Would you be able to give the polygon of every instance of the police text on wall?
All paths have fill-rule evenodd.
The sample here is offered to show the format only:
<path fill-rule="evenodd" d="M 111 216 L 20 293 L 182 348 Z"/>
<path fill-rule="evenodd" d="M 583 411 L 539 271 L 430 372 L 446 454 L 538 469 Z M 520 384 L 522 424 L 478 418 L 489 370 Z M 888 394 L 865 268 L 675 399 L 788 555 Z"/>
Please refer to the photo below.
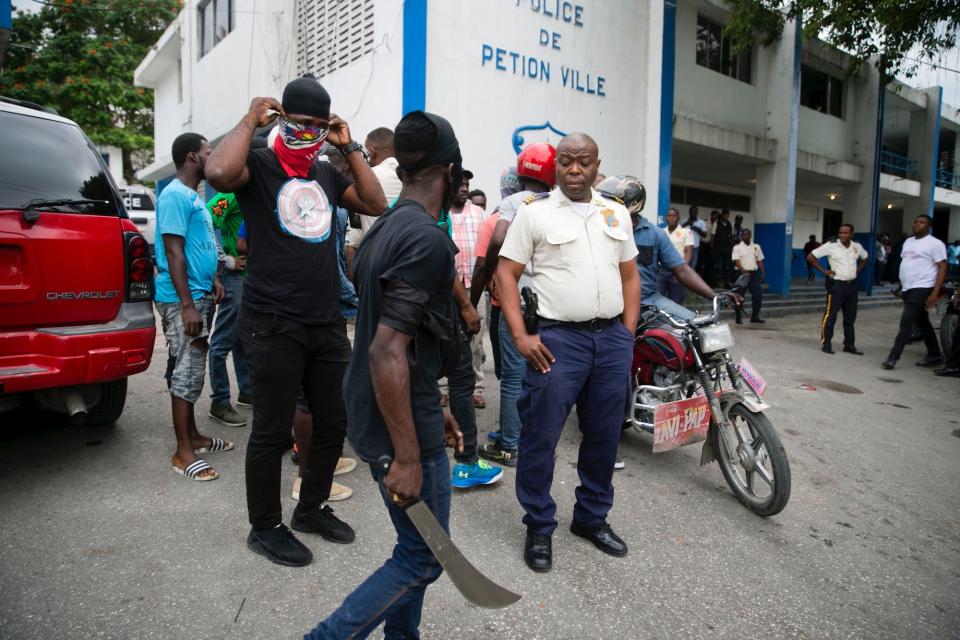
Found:
<path fill-rule="evenodd" d="M 560 81 L 561 86 L 570 90 L 601 97 L 606 95 L 606 78 L 594 72 L 565 64 L 559 64 L 559 74 L 553 74 L 555 68 L 552 61 L 536 56 L 489 44 L 484 42 L 481 46 L 481 66 L 547 83 Z M 517 8 L 527 8 L 547 20 L 576 29 L 583 28 L 584 6 L 565 0 L 514 0 Z M 562 51 L 562 34 L 545 27 L 554 25 L 547 23 L 539 28 L 538 44 L 548 52 Z"/>

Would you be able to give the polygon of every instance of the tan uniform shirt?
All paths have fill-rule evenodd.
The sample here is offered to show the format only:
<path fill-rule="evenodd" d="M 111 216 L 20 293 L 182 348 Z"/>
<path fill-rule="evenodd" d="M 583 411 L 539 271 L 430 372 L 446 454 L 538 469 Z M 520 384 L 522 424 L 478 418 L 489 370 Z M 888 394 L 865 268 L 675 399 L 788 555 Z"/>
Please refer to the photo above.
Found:
<path fill-rule="evenodd" d="M 738 261 L 739 259 L 742 270 L 750 272 L 758 270 L 758 262 L 764 259 L 764 255 L 759 245 L 754 242 L 748 245 L 741 241 L 732 249 L 732 261 Z"/>
<path fill-rule="evenodd" d="M 585 215 L 556 187 L 547 197 L 529 201 L 522 205 L 508 231 L 500 255 L 521 264 L 533 265 L 533 286 L 539 297 L 539 315 L 553 320 L 573 322 L 587 321 L 596 318 L 613 318 L 623 313 L 624 305 L 619 263 L 634 260 L 638 252 L 632 239 L 630 215 L 622 205 L 603 199 L 596 191 L 592 191 L 591 206 Z"/>
<path fill-rule="evenodd" d="M 866 260 L 868 255 L 864 248 L 857 242 L 851 240 L 850 247 L 844 247 L 840 241 L 833 241 L 824 244 L 811 252 L 816 259 L 826 256 L 831 270 L 835 272 L 834 278 L 839 281 L 851 281 L 856 279 L 858 260 Z"/>
<path fill-rule="evenodd" d="M 402 184 L 396 172 L 399 163 L 395 158 L 391 157 L 372 167 L 372 171 L 377 178 L 383 190 L 388 207 L 393 205 L 402 188 Z M 358 247 L 363 237 L 378 218 L 374 216 L 359 214 L 361 229 L 349 228 L 346 239 L 346 246 Z"/>
<path fill-rule="evenodd" d="M 668 228 L 664 229 L 672 244 L 682 258 L 686 261 L 685 247 L 690 246 L 694 246 L 692 231 L 679 225 L 671 232 Z"/>

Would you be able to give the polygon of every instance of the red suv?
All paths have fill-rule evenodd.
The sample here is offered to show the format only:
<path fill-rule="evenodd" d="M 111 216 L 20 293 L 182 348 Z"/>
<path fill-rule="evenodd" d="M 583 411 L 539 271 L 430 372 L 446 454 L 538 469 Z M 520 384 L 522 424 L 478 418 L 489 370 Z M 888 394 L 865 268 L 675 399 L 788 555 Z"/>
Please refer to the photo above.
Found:
<path fill-rule="evenodd" d="M 113 422 L 121 415 L 125 402 L 128 376 L 144 371 L 150 364 L 156 332 L 152 307 L 153 269 L 146 240 L 126 214 L 120 195 L 98 151 L 75 123 L 32 104 L 0 97 L 0 413 L 31 398 L 45 408 L 67 413 L 74 424 L 91 425 Z"/>

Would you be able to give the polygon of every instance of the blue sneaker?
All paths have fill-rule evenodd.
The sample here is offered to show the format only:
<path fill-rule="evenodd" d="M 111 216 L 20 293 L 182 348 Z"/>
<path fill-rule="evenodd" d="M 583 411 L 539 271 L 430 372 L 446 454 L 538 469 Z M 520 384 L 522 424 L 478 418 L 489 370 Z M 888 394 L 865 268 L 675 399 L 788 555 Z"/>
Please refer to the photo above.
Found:
<path fill-rule="evenodd" d="M 500 439 L 500 431 L 492 431 L 487 433 L 487 437 L 490 441 L 495 443 L 499 441 Z"/>
<path fill-rule="evenodd" d="M 483 485 L 490 485 L 496 483 L 502 478 L 503 472 L 500 467 L 492 466 L 484 460 L 480 459 L 474 465 L 469 465 L 461 463 L 457 463 L 452 470 L 452 485 L 457 488 L 465 489 Z"/>

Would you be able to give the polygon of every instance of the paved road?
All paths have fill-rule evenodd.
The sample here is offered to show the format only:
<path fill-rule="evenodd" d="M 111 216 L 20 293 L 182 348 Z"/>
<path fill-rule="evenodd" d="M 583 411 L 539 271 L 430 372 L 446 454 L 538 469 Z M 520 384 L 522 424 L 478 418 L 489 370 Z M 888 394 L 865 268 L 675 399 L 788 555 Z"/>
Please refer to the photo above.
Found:
<path fill-rule="evenodd" d="M 519 604 L 500 612 L 468 607 L 445 577 L 428 590 L 422 630 L 425 638 L 623 639 L 628 638 L 944 638 L 960 636 L 960 380 L 939 378 L 912 365 L 921 348 L 909 347 L 903 365 L 891 373 L 878 368 L 895 328 L 896 310 L 863 312 L 857 328 L 866 357 L 819 354 L 815 340 L 819 318 L 808 314 L 737 329 L 737 354 L 746 354 L 769 381 L 770 416 L 785 443 L 793 473 L 793 496 L 785 512 L 767 521 L 754 516 L 736 502 L 715 465 L 698 469 L 698 447 L 653 456 L 649 436 L 628 434 L 621 448 L 628 467 L 616 475 L 616 504 L 609 520 L 632 547 L 626 559 L 609 558 L 567 532 L 576 482 L 577 426 L 572 419 L 558 452 L 555 490 L 561 522 L 555 541 L 555 570 L 543 576 L 526 570 L 521 558 L 523 531 L 509 471 L 500 487 L 455 495 L 452 520 L 455 539 L 482 570 L 525 596 Z M 280 568 L 247 551 L 242 466 L 247 431 L 200 421 L 207 433 L 236 440 L 238 451 L 209 456 L 223 477 L 210 484 L 191 483 L 171 473 L 168 461 L 172 446 L 168 399 L 162 379 L 163 350 L 157 349 L 151 370 L 131 380 L 127 411 L 114 427 L 80 430 L 49 417 L 19 412 L 0 416 L 0 638 L 297 638 L 337 606 L 344 595 L 383 561 L 392 543 L 390 526 L 371 479 L 363 467 L 342 479 L 357 492 L 336 511 L 359 532 L 356 543 L 343 547 L 305 536 L 316 562 L 304 569 Z M 496 424 L 496 402 L 480 414 L 484 432 Z M 284 494 L 293 480 L 294 466 L 284 464 Z M 830 390 L 836 383 L 851 385 L 853 394 Z M 285 496 L 287 517 L 295 504 Z"/>

